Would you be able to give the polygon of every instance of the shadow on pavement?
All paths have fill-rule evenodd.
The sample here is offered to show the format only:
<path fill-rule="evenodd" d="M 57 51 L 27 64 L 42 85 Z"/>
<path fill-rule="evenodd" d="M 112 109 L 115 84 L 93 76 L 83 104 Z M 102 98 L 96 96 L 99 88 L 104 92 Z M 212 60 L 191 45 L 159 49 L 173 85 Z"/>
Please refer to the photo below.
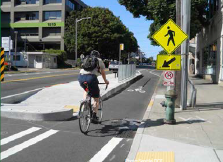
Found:
<path fill-rule="evenodd" d="M 169 124 L 165 124 L 163 119 L 151 120 L 149 119 L 144 122 L 147 123 L 143 125 L 145 125 L 145 128 L 150 127 L 154 127 L 166 125 L 171 125 Z M 191 119 L 193 120 L 181 121 L 177 121 L 175 125 L 186 124 L 187 124 L 202 123 L 206 121 L 202 120 L 197 119 L 195 120 Z M 141 127 L 140 125 L 139 127 Z"/>
<path fill-rule="evenodd" d="M 134 136 L 141 122 L 137 121 L 129 121 L 126 119 L 113 119 L 109 120 L 105 120 L 100 124 L 95 125 L 94 127 L 96 127 L 97 126 L 101 128 L 92 129 L 91 131 L 91 129 L 93 126 L 93 124 L 90 125 L 90 129 L 86 136 L 95 137 L 104 137 L 113 136 L 123 138 L 134 138 Z"/>

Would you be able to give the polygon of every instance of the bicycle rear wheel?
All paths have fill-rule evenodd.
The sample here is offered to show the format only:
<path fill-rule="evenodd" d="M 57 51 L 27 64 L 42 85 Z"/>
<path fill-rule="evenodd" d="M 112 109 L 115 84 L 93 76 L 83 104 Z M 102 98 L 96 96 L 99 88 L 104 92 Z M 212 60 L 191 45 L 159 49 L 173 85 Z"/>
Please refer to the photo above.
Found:
<path fill-rule="evenodd" d="M 84 103 L 81 103 L 79 114 L 79 126 L 82 133 L 86 134 L 88 131 L 91 121 L 91 114 L 89 104 L 86 102 L 82 102 Z"/>
<path fill-rule="evenodd" d="M 99 119 L 99 123 L 103 122 L 102 121 L 103 115 L 103 110 L 102 112 L 103 106 L 103 102 L 101 98 L 99 98 L 99 106 L 98 110 L 97 115 Z"/>

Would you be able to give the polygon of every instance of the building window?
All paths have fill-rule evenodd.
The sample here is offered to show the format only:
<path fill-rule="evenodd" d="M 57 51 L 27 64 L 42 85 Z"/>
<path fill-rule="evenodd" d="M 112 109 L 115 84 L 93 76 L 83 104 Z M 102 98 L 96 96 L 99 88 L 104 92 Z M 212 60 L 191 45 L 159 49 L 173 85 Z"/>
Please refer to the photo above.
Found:
<path fill-rule="evenodd" d="M 71 0 L 66 0 L 66 5 L 73 10 L 75 10 L 75 4 L 70 1 Z"/>
<path fill-rule="evenodd" d="M 45 11 L 44 14 L 44 20 L 61 20 L 61 11 Z"/>
<path fill-rule="evenodd" d="M 219 8 L 220 0 L 208 0 L 208 5 L 207 9 L 208 13 L 207 11 L 208 14 L 208 18 L 211 19 L 215 14 L 218 10 Z"/>
<path fill-rule="evenodd" d="M 39 0 L 16 0 L 16 5 L 20 5 L 33 4 L 39 4 Z"/>
<path fill-rule="evenodd" d="M 18 34 L 21 36 L 38 36 L 38 28 L 16 28 L 16 31 L 18 31 Z"/>
<path fill-rule="evenodd" d="M 61 28 L 60 27 L 56 27 L 54 28 L 43 28 L 43 37 L 54 36 L 61 36 Z"/>
<path fill-rule="evenodd" d="M 1 12 L 1 22 L 4 23 L 10 23 L 10 12 L 6 13 L 8 12 Z"/>
<path fill-rule="evenodd" d="M 57 3 L 62 3 L 62 0 L 44 0 L 44 4 L 48 4 Z"/>
<path fill-rule="evenodd" d="M 20 21 L 35 20 L 39 20 L 39 12 L 16 12 L 15 15 L 15 21 Z"/>
<path fill-rule="evenodd" d="M 217 42 L 213 43 L 215 44 L 212 44 L 204 49 L 203 52 L 203 73 L 206 74 L 211 75 L 215 75 L 216 73 L 216 63 L 217 47 Z"/>

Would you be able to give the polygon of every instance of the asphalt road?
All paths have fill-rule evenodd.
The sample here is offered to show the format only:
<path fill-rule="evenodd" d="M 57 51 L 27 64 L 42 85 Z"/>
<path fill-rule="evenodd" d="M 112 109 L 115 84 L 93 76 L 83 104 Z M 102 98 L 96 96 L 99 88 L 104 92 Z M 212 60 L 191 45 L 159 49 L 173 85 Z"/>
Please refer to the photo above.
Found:
<path fill-rule="evenodd" d="M 23 92 L 32 90 L 53 85 L 57 84 L 66 83 L 77 80 L 79 72 L 79 70 L 68 70 L 50 69 L 46 70 L 32 73 L 9 74 L 5 74 L 5 78 L 4 82 L 1 83 L 1 97 L 22 93 Z M 107 71 L 106 73 L 112 73 Z"/>
<path fill-rule="evenodd" d="M 88 162 L 86 161 L 100 162 L 99 158 L 102 158 L 104 162 L 124 162 L 130 149 L 134 136 L 149 103 L 159 79 L 158 75 L 151 74 L 149 70 L 142 70 L 144 77 L 114 96 L 104 101 L 104 107 L 103 109 L 104 115 L 102 124 L 95 125 L 91 123 L 89 132 L 86 136 L 80 132 L 77 119 L 75 118 L 68 121 L 52 122 L 42 122 L 26 121 L 3 118 L 1 118 L 1 161 L 6 162 L 61 162 Z M 33 129 L 32 133 L 23 132 L 24 136 L 21 136 L 21 132 L 31 128 Z M 153 73 L 159 74 L 159 72 L 153 71 Z M 13 138 L 8 138 L 14 134 Z"/>

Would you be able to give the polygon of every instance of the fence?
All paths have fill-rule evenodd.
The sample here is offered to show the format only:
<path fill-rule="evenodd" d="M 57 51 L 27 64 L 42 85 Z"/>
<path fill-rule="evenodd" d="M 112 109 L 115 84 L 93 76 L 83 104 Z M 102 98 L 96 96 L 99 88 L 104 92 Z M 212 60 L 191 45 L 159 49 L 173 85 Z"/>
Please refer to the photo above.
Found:
<path fill-rule="evenodd" d="M 190 79 L 188 79 L 188 81 L 191 87 L 190 86 L 190 90 L 189 105 L 187 106 L 192 107 L 194 108 L 196 105 L 196 100 L 197 90 L 194 85 Z"/>
<path fill-rule="evenodd" d="M 135 76 L 136 74 L 136 65 L 134 64 L 129 64 L 127 65 L 119 65 L 118 72 L 118 80 L 119 82 L 124 80 L 129 79 Z"/>

